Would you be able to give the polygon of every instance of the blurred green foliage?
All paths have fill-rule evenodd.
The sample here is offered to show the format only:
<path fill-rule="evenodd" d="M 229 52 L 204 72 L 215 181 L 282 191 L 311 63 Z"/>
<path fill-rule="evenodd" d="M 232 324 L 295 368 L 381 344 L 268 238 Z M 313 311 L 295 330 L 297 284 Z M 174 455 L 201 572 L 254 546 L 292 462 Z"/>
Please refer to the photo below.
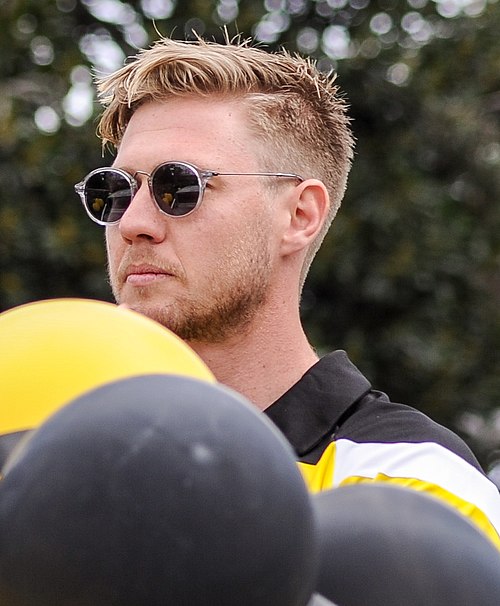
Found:
<path fill-rule="evenodd" d="M 223 25 L 231 35 L 250 36 L 271 49 L 281 46 L 315 57 L 323 70 L 334 68 L 350 104 L 358 148 L 344 205 L 314 265 L 304 294 L 302 314 L 310 336 L 320 351 L 343 347 L 377 387 L 388 392 L 392 398 L 415 405 L 463 435 L 489 469 L 500 459 L 500 187 L 500 4 L 483 0 L 218 0 L 146 0 L 125 3 L 118 0 L 0 0 L 0 310 L 36 299 L 65 296 L 112 298 L 106 281 L 103 231 L 86 219 L 72 186 L 93 167 L 108 163 L 94 134 L 98 109 L 90 75 L 118 67 L 125 58 L 162 35 L 184 38 L 197 34 L 221 40 Z"/>

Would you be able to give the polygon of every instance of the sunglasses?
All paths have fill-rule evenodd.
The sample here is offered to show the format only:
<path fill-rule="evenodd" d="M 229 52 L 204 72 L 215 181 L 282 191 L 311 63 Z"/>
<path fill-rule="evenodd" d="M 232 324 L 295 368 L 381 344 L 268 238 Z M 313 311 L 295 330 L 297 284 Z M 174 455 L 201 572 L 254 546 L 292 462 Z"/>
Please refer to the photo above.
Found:
<path fill-rule="evenodd" d="M 75 191 L 80 197 L 86 211 L 91 219 L 102 226 L 119 222 L 131 203 L 140 186 L 136 179 L 136 174 L 146 175 L 151 195 L 159 210 L 170 217 L 180 217 L 189 215 L 200 205 L 208 180 L 217 176 L 253 176 L 295 179 L 302 183 L 303 178 L 295 174 L 287 173 L 228 173 L 209 170 L 202 170 L 191 164 L 176 161 L 163 163 L 156 167 L 151 174 L 138 170 L 133 176 L 121 169 L 109 167 L 94 169 L 80 182 L 75 185 Z"/>

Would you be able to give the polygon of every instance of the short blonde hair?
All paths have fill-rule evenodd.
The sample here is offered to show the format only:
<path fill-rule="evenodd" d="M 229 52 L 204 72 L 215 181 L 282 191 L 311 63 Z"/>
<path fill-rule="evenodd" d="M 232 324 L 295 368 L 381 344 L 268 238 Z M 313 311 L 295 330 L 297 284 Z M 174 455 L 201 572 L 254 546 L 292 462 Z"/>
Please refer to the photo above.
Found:
<path fill-rule="evenodd" d="M 105 108 L 98 126 L 98 134 L 104 143 L 118 147 L 132 114 L 142 104 L 149 100 L 161 101 L 178 96 L 238 98 L 245 102 L 252 132 L 266 144 L 263 170 L 296 173 L 306 178 L 319 178 L 328 189 L 330 200 L 329 214 L 321 231 L 307 253 L 302 270 L 301 282 L 302 286 L 312 261 L 337 212 L 344 194 L 352 159 L 354 142 L 347 113 L 347 104 L 335 83 L 335 74 L 324 74 L 311 59 L 291 54 L 284 50 L 272 53 L 250 45 L 249 41 L 239 39 L 221 44 L 200 39 L 193 41 L 181 41 L 162 38 L 149 48 L 140 51 L 134 59 L 112 74 L 97 81 L 100 100 Z"/>

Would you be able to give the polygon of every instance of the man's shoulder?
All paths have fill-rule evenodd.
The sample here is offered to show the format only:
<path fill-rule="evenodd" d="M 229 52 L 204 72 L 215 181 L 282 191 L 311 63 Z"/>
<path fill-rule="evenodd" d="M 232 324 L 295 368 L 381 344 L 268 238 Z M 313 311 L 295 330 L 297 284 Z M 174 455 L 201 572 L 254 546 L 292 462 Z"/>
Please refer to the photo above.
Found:
<path fill-rule="evenodd" d="M 391 401 L 385 393 L 375 390 L 367 379 L 349 359 L 344 351 L 338 350 L 324 356 L 293 386 L 279 400 L 265 411 L 293 445 L 301 461 L 315 458 L 334 440 L 350 440 L 357 443 L 379 443 L 384 444 L 433 442 L 451 451 L 479 469 L 479 465 L 473 453 L 461 438 L 452 431 L 436 422 L 427 415 L 412 406 Z"/>
<path fill-rule="evenodd" d="M 362 482 L 389 482 L 432 494 L 463 513 L 483 530 L 500 547 L 499 531 L 500 525 L 498 491 L 485 475 L 473 453 L 459 436 L 414 407 L 392 401 L 385 393 L 375 390 L 364 376 L 348 359 L 344 352 L 333 352 L 321 360 L 277 402 L 278 406 L 270 416 L 278 421 L 278 425 L 295 449 L 299 465 L 309 488 L 314 491 L 326 490 L 333 487 Z"/>
<path fill-rule="evenodd" d="M 443 447 L 457 455 L 479 469 L 479 463 L 470 449 L 458 435 L 448 428 L 440 424 L 421 411 L 411 406 L 391 401 L 385 393 L 372 389 L 356 403 L 337 430 L 332 438 L 336 440 L 348 439 L 357 443 L 398 444 L 396 443 L 417 444 L 431 442 Z"/>

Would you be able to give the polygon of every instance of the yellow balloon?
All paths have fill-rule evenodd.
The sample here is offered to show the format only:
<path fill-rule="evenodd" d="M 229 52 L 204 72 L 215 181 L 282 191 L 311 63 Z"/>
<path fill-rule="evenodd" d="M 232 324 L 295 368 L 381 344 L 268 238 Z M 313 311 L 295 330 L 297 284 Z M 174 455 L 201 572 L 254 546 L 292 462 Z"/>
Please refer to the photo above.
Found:
<path fill-rule="evenodd" d="M 189 346 L 170 331 L 154 321 L 133 311 L 105 302 L 83 299 L 53 299 L 31 303 L 14 308 L 0 314 L 0 435 L 30 429 L 37 426 L 53 412 L 74 398 L 102 384 L 132 376 L 161 373 L 183 375 L 209 382 L 215 382 L 213 375 L 205 364 Z"/>

